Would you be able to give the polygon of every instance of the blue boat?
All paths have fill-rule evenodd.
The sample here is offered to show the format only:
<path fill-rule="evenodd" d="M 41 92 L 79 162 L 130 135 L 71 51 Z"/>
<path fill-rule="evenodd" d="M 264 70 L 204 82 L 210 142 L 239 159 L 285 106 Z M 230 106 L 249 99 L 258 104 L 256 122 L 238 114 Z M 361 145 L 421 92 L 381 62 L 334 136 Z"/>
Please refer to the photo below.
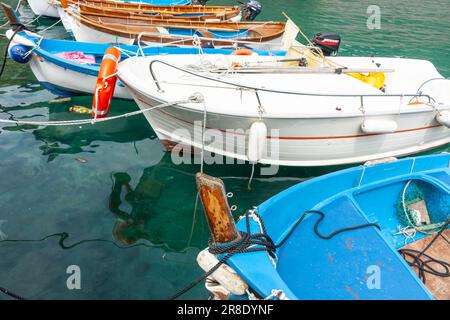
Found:
<path fill-rule="evenodd" d="M 32 71 L 40 83 L 51 92 L 59 96 L 68 96 L 92 94 L 96 81 L 101 61 L 106 50 L 111 44 L 87 43 L 63 40 L 46 39 L 28 32 L 21 32 L 15 35 L 8 52 L 12 60 L 21 63 L 29 63 Z M 140 47 L 136 45 L 125 45 L 115 44 L 122 52 L 121 60 L 134 56 L 144 55 L 185 54 L 199 54 L 199 48 L 181 47 L 161 47 L 157 46 L 145 47 Z M 118 81 L 114 94 L 115 98 L 131 99 L 131 96 L 126 88 Z M 230 55 L 235 49 L 225 49 L 203 48 L 202 51 L 207 54 L 221 54 Z M 272 51 L 254 50 L 254 54 L 284 56 L 287 51 Z M 11 37 L 14 32 L 8 31 L 7 36 Z"/>
<path fill-rule="evenodd" d="M 450 154 L 438 154 L 356 167 L 321 176 L 296 185 L 276 195 L 258 206 L 252 213 L 258 213 L 253 218 L 241 219 L 236 225 L 241 232 L 248 232 L 247 222 L 252 234 L 265 233 L 257 217 L 263 221 L 267 234 L 275 244 L 283 244 L 269 254 L 265 250 L 231 255 L 226 261 L 248 285 L 253 293 L 260 297 L 296 299 L 434 299 L 435 293 L 430 292 L 400 253 L 408 255 L 407 249 L 397 251 L 406 245 L 413 245 L 427 237 L 436 237 L 437 232 L 447 232 L 450 213 Z M 439 251 L 448 260 L 449 251 L 448 242 Z M 447 278 L 450 264 L 443 262 L 443 269 L 447 268 Z M 218 260 L 224 257 L 224 253 L 218 255 Z M 257 245 L 251 248 L 263 248 Z"/>

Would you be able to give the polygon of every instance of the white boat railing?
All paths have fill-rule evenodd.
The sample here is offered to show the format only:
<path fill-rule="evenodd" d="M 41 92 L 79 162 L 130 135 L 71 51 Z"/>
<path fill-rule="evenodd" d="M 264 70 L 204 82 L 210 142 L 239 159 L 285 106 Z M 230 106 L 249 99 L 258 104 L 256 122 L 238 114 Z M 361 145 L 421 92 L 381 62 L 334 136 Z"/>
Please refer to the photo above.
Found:
<path fill-rule="evenodd" d="M 152 78 L 157 88 L 158 92 L 164 92 L 154 72 L 153 67 L 154 63 L 159 63 L 191 75 L 208 80 L 231 86 L 253 91 L 255 92 L 258 102 L 261 106 L 260 98 L 258 92 L 265 92 L 285 94 L 309 96 L 326 97 L 359 97 L 361 100 L 361 107 L 363 107 L 365 97 L 397 97 L 401 99 L 406 97 L 410 97 L 410 103 L 413 99 L 417 99 L 421 97 L 427 98 L 429 103 L 436 103 L 435 99 L 429 95 L 419 91 L 415 93 L 390 94 L 388 93 L 370 94 L 365 94 L 343 93 L 339 94 L 331 93 L 322 93 L 302 92 L 256 87 L 248 85 L 239 84 L 224 80 L 219 79 L 191 71 L 161 60 L 152 60 L 149 65 L 149 70 Z M 420 89 L 426 83 L 435 79 L 428 79 L 418 88 Z M 436 79 L 449 80 L 445 78 L 436 78 Z M 337 68 L 335 72 L 340 72 Z M 229 88 L 223 87 L 225 89 Z"/>

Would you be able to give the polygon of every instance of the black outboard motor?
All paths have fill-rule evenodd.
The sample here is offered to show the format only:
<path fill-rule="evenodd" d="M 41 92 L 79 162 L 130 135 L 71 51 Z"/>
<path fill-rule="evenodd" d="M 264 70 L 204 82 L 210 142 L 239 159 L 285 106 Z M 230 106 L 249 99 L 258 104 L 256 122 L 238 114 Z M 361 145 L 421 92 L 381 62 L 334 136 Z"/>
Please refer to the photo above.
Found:
<path fill-rule="evenodd" d="M 262 6 L 259 1 L 254 0 L 250 0 L 248 3 L 244 3 L 240 1 L 237 1 L 242 4 L 243 10 L 243 18 L 247 21 L 254 21 L 256 17 L 260 14 L 262 10 Z"/>
<path fill-rule="evenodd" d="M 341 38 L 339 34 L 335 33 L 328 33 L 320 32 L 316 34 L 312 40 L 315 46 L 319 47 L 322 51 L 325 56 L 336 55 L 339 49 L 340 44 L 341 42 Z"/>

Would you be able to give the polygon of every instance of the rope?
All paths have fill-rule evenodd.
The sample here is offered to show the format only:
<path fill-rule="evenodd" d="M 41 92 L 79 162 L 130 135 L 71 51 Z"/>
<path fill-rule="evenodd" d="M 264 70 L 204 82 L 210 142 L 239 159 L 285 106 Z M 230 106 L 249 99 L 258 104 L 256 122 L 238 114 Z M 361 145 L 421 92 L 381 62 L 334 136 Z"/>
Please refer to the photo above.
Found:
<path fill-rule="evenodd" d="M 428 225 L 418 226 L 412 221 L 409 215 L 409 211 L 406 205 L 406 201 L 405 196 L 406 198 L 406 192 L 409 186 L 413 180 L 408 180 L 402 192 L 402 207 L 405 215 L 408 221 L 410 227 L 417 231 L 421 233 L 430 235 L 435 233 L 427 230 L 427 228 L 433 228 L 440 227 L 446 223 L 444 222 L 445 223 L 440 223 L 434 224 L 431 226 Z M 412 166 L 411 171 L 412 173 L 413 168 Z M 413 164 L 414 166 L 414 161 Z"/>
<path fill-rule="evenodd" d="M 0 123 L 8 123 L 20 125 L 25 125 L 48 126 L 69 126 L 74 125 L 93 124 L 97 123 L 125 118 L 141 114 L 158 108 L 162 108 L 170 106 L 177 104 L 192 103 L 197 103 L 196 97 L 192 96 L 187 100 L 183 100 L 165 103 L 156 106 L 143 109 L 115 116 L 108 117 L 102 118 L 97 118 L 96 120 L 90 119 L 75 120 L 55 121 L 26 121 L 18 120 L 0 119 Z"/>
<path fill-rule="evenodd" d="M 65 241 L 69 238 L 69 234 L 66 232 L 60 232 L 62 233 L 57 233 L 46 236 L 40 239 L 11 239 L 1 240 L 0 243 L 11 242 L 11 243 L 20 242 L 42 242 L 50 238 L 59 237 L 58 243 L 61 248 L 65 250 L 71 249 L 82 244 L 94 242 L 98 242 L 109 243 L 120 249 L 127 249 L 144 246 L 154 248 L 154 245 L 147 244 L 142 242 L 127 246 L 122 246 L 114 241 L 110 240 L 97 238 L 93 239 L 88 239 L 82 240 L 72 244 L 65 244 Z M 3 287 L 0 287 L 0 292 L 13 298 L 19 300 L 29 300 L 19 295 Z"/>
<path fill-rule="evenodd" d="M 259 252 L 263 251 L 268 253 L 269 257 L 276 260 L 276 250 L 282 246 L 289 238 L 293 233 L 299 224 L 303 221 L 305 217 L 311 214 L 318 214 L 320 217 L 314 225 L 314 232 L 320 239 L 328 240 L 343 232 L 355 230 L 373 226 L 380 230 L 380 225 L 373 223 L 369 223 L 351 227 L 339 229 L 328 235 L 323 235 L 319 232 L 318 228 L 325 216 L 323 212 L 315 210 L 308 210 L 301 216 L 290 230 L 277 245 L 275 244 L 268 234 L 263 221 L 256 211 L 246 211 L 245 217 L 246 221 L 246 231 L 240 231 L 241 238 L 227 244 L 216 245 L 210 237 L 208 252 L 217 255 L 224 255 L 215 266 L 198 278 L 184 288 L 180 290 L 169 299 L 176 299 L 190 290 L 205 279 L 210 276 L 222 265 L 235 254 L 254 252 Z M 259 233 L 251 234 L 250 223 L 250 219 L 251 215 L 255 216 L 259 219 L 261 232 Z"/>
<path fill-rule="evenodd" d="M 48 30 L 54 27 L 62 21 L 62 19 L 60 19 L 54 23 L 50 26 L 44 29 L 39 31 L 38 33 L 41 33 L 39 34 L 43 33 Z"/>
<path fill-rule="evenodd" d="M 448 240 L 442 233 L 447 227 L 450 223 L 450 219 L 448 219 L 438 233 L 434 237 L 430 243 L 421 251 L 416 250 L 412 249 L 402 249 L 398 250 L 401 256 L 406 260 L 410 267 L 418 269 L 418 275 L 421 280 L 425 285 L 426 281 L 426 275 L 427 273 L 431 274 L 435 276 L 444 277 L 450 277 L 450 264 L 445 261 L 436 259 L 425 253 L 441 235 L 448 244 Z M 432 267 L 433 264 L 440 266 L 441 270 L 445 270 L 443 272 L 438 270 L 434 267 Z M 406 259 L 407 257 L 412 258 L 411 262 Z"/>
<path fill-rule="evenodd" d="M 8 41 L 5 47 L 4 55 L 3 58 L 2 65 L 0 69 L 0 78 L 1 78 L 5 69 L 7 63 L 8 53 L 9 47 L 15 36 L 24 29 L 26 29 L 27 28 L 23 25 L 19 25 L 11 37 Z"/>
<path fill-rule="evenodd" d="M 9 296 L 17 300 L 28 300 L 19 295 L 14 293 L 7 289 L 2 287 L 0 287 L 0 292 L 4 293 L 4 294 Z"/>

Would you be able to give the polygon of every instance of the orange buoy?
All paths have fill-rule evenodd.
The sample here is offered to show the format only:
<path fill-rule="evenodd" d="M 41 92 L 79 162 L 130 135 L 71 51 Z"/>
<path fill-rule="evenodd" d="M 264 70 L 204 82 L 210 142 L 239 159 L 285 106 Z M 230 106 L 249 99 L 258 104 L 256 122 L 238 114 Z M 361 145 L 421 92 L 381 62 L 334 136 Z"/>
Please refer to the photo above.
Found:
<path fill-rule="evenodd" d="M 253 54 L 253 52 L 251 50 L 242 48 L 240 49 L 238 49 L 233 52 L 232 51 L 232 55 L 243 55 L 248 56 Z"/>
<path fill-rule="evenodd" d="M 106 51 L 103 57 L 98 75 L 94 93 L 93 101 L 92 114 L 93 118 L 103 118 L 108 115 L 110 108 L 111 100 L 113 97 L 115 87 L 117 79 L 116 73 L 121 54 L 118 48 L 114 47 L 109 47 Z"/>

